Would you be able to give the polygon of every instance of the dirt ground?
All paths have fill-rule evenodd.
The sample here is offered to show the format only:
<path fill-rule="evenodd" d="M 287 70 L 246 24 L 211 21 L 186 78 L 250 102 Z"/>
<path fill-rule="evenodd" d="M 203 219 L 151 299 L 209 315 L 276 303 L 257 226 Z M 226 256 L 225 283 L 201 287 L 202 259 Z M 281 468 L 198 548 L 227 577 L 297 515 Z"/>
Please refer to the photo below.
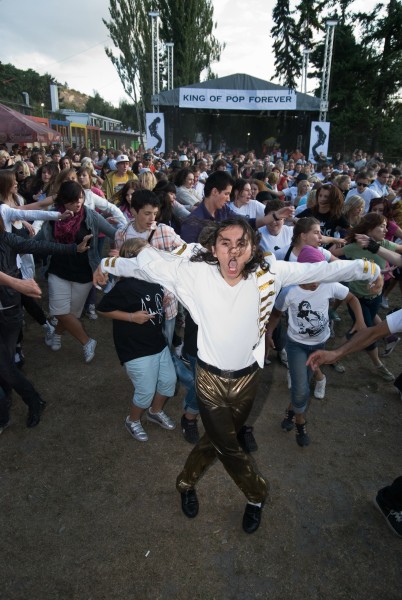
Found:
<path fill-rule="evenodd" d="M 242 600 L 257 599 L 284 600 L 296 598 L 314 600 L 402 600 L 402 542 L 388 528 L 372 502 L 377 489 L 402 473 L 401 429 L 402 403 L 393 386 L 375 377 L 364 353 L 345 359 L 346 373 L 340 376 L 327 366 L 327 393 L 324 401 L 312 400 L 308 417 L 311 445 L 303 450 L 296 445 L 294 433 L 284 433 L 279 426 L 288 398 L 285 368 L 276 361 L 266 368 L 250 422 L 254 424 L 259 450 L 253 455 L 262 473 L 270 480 L 271 490 L 259 530 L 250 537 L 241 530 L 245 499 L 219 464 L 215 464 L 197 486 L 201 512 L 195 520 L 189 520 L 181 513 L 179 496 L 175 489 L 175 478 L 191 448 L 178 429 L 170 432 L 148 423 L 149 443 L 141 444 L 132 439 L 123 427 L 132 388 L 114 353 L 110 321 L 84 321 L 89 333 L 99 341 L 96 356 L 90 365 L 84 364 L 79 344 L 66 337 L 60 352 L 55 353 L 44 345 L 41 328 L 28 318 L 25 338 L 26 372 L 49 403 L 38 428 L 25 429 L 26 409 L 18 397 L 14 399 L 11 425 L 0 438 L 0 559 L 1 563 L 0 596 L 1 600 Z M 402 342 L 385 363 L 396 374 L 400 373 Z M 170 401 L 166 411 L 180 422 L 182 391 Z M 336 333 L 346 330 L 347 319 L 345 312 Z"/>

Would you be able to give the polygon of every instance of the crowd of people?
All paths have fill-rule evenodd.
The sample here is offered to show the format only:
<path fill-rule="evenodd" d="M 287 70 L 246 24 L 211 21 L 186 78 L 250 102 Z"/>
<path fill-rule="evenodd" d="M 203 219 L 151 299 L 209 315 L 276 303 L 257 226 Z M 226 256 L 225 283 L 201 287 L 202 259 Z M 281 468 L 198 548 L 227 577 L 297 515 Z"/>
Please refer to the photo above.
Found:
<path fill-rule="evenodd" d="M 341 155 L 309 162 L 298 149 L 291 153 L 274 151 L 259 159 L 254 152 L 210 154 L 182 141 L 177 151 L 164 154 L 128 149 L 25 148 L 0 149 L 0 241 L 2 248 L 0 299 L 0 434 L 9 426 L 12 389 L 28 405 L 28 428 L 38 425 L 46 402 L 24 374 L 23 310 L 43 328 L 45 344 L 54 352 L 62 350 L 63 335 L 69 334 L 81 345 L 85 363 L 94 361 L 97 342 L 88 336 L 82 316 L 96 321 L 99 315 L 113 320 L 113 339 L 118 357 L 135 389 L 124 426 L 137 442 L 149 440 L 145 420 L 171 431 L 177 426 L 165 410 L 167 400 L 176 394 L 178 379 L 186 389 L 180 426 L 185 440 L 194 446 L 176 482 L 185 516 L 195 518 L 199 507 L 195 486 L 201 475 L 217 457 L 247 499 L 242 528 L 249 534 L 258 528 L 269 485 L 247 456 L 257 447 L 252 427 L 246 423 L 257 389 L 261 369 L 269 366 L 274 350 L 288 371 L 289 402 L 280 425 L 285 432 L 295 429 L 297 446 L 306 447 L 311 443 L 306 420 L 312 380 L 314 397 L 322 400 L 326 394 L 326 377 L 312 357 L 334 334 L 333 323 L 340 318 L 337 309 L 345 301 L 350 317 L 346 338 L 352 340 L 364 331 L 381 325 L 380 308 L 388 309 L 388 297 L 397 281 L 402 292 L 402 165 L 386 163 L 381 155 L 369 156 L 358 149 L 345 161 Z M 402 384 L 384 364 L 383 357 L 389 355 L 400 341 L 396 331 L 385 331 L 381 355 L 375 339 L 363 347 L 371 360 L 374 375 L 402 390 Z M 38 301 L 41 292 L 33 278 L 47 277 L 49 304 L 45 309 Z M 332 361 L 338 374 L 346 372 L 339 360 Z M 206 432 L 201 436 L 198 429 L 199 416 Z M 393 530 L 402 535 L 402 525 Z"/>

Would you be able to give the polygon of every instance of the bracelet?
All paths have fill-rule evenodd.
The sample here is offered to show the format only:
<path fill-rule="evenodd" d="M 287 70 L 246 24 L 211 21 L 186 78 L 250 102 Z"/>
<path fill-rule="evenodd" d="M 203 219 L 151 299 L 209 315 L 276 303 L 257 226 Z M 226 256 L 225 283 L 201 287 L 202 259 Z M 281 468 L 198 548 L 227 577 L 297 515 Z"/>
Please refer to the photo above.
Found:
<path fill-rule="evenodd" d="M 377 253 L 380 247 L 380 244 L 376 242 L 372 239 L 370 239 L 367 246 L 367 250 L 368 250 L 372 253 Z"/>
<path fill-rule="evenodd" d="M 133 322 L 133 314 L 131 313 L 129 313 L 129 320 L 132 324 Z"/>
<path fill-rule="evenodd" d="M 281 219 L 277 217 L 274 211 L 272 214 L 272 215 L 275 222 L 281 221 L 279 220 Z"/>

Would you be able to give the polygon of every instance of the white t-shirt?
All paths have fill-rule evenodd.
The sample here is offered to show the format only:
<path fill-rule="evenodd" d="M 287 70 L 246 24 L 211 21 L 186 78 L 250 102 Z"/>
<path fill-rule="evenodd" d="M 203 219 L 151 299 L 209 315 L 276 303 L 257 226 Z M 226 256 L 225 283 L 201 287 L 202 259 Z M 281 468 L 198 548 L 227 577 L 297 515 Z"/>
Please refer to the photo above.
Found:
<path fill-rule="evenodd" d="M 250 219 L 254 219 L 258 217 L 263 217 L 265 208 L 264 204 L 256 200 L 250 200 L 247 204 L 243 205 L 239 208 L 232 202 L 229 203 L 230 209 L 235 213 L 239 215 Z"/>
<path fill-rule="evenodd" d="M 268 252 L 274 252 L 279 249 L 283 247 L 287 247 L 290 245 L 293 235 L 293 227 L 291 226 L 283 225 L 282 229 L 277 236 L 274 236 L 269 233 L 268 229 L 264 226 L 258 229 L 261 236 L 260 246 L 263 251 Z"/>
<path fill-rule="evenodd" d="M 335 298 L 343 301 L 349 293 L 349 289 L 344 285 L 337 283 L 329 283 L 320 285 L 315 291 L 311 291 L 303 289 L 299 286 L 292 286 L 282 289 L 277 298 L 275 304 L 275 308 L 282 312 L 288 309 L 289 320 L 288 329 L 288 336 L 294 341 L 307 345 L 323 344 L 330 336 L 328 308 L 330 299 Z"/>
<path fill-rule="evenodd" d="M 277 259 L 280 260 L 284 260 L 287 253 L 289 249 L 289 244 L 288 246 L 280 248 L 280 249 L 275 251 L 274 253 Z M 330 262 L 332 256 L 331 252 L 321 247 L 316 248 L 322 253 L 324 257 L 327 262 Z M 291 262 L 297 262 L 297 258 L 298 258 L 292 251 L 289 256 L 288 261 Z"/>
<path fill-rule="evenodd" d="M 387 324 L 392 334 L 401 333 L 402 331 L 402 309 L 399 310 L 394 312 L 386 316 L 386 318 Z"/>

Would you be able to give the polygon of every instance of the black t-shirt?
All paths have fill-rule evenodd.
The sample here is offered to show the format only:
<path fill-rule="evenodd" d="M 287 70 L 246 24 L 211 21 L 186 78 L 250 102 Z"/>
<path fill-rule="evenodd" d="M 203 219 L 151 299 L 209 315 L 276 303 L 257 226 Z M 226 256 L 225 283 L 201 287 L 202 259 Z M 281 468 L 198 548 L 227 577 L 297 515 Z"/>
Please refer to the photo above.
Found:
<path fill-rule="evenodd" d="M 337 217 L 333 216 L 329 213 L 323 213 L 315 212 L 309 208 L 299 214 L 297 218 L 312 217 L 317 218 L 320 222 L 320 227 L 322 235 L 334 237 L 336 232 L 340 233 L 343 238 L 345 230 L 347 230 L 349 226 L 348 222 L 344 216 Z"/>
<path fill-rule="evenodd" d="M 162 330 L 164 318 L 163 301 L 164 292 L 160 285 L 147 282 L 132 278 L 125 278 L 118 281 L 109 293 L 105 294 L 97 307 L 100 312 L 110 312 L 117 310 L 132 313 L 145 310 L 151 313 L 157 313 L 154 318 L 143 324 L 132 323 L 113 319 L 113 335 L 116 351 L 121 364 L 137 358 L 160 353 L 166 346 L 166 341 Z"/>

